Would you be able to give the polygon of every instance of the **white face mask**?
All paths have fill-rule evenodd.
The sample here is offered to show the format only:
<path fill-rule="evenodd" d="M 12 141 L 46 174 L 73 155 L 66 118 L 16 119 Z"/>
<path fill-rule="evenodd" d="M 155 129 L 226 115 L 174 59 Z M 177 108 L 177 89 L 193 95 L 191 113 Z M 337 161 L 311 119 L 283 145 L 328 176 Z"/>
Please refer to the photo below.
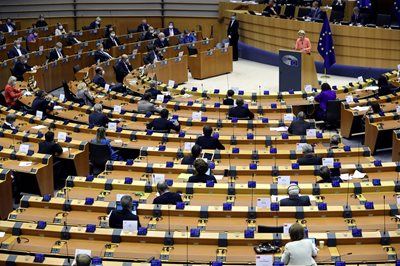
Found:
<path fill-rule="evenodd" d="M 113 37 L 117 36 L 114 34 L 109 35 L 112 37 Z"/>
<path fill-rule="evenodd" d="M 16 45 L 17 49 L 20 49 L 22 47 L 20 46 L 22 45 L 18 44 Z"/>
<path fill-rule="evenodd" d="M 173 29 L 175 27 L 173 25 L 169 25 L 169 29 Z"/>
<path fill-rule="evenodd" d="M 59 29 L 62 30 L 63 28 L 63 26 L 59 26 Z"/>
<path fill-rule="evenodd" d="M 165 41 L 165 38 L 160 38 L 160 39 L 162 42 Z"/>
<path fill-rule="evenodd" d="M 105 71 L 102 71 L 102 75 L 105 75 Z"/>
<path fill-rule="evenodd" d="M 97 21 L 94 23 L 99 24 L 100 24 L 100 21 Z"/>

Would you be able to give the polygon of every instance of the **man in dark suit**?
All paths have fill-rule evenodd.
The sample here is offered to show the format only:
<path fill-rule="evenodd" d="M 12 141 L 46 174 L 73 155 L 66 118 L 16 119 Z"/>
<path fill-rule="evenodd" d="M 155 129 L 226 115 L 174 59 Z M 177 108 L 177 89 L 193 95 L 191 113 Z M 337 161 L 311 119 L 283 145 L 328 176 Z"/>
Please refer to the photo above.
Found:
<path fill-rule="evenodd" d="M 170 205 L 176 205 L 177 202 L 182 202 L 182 199 L 180 194 L 174 192 L 170 192 L 169 189 L 168 185 L 165 183 L 167 182 L 157 183 L 157 190 L 159 194 L 160 195 L 153 200 L 153 204 L 166 205 L 172 204 Z"/>
<path fill-rule="evenodd" d="M 306 120 L 305 122 L 305 115 L 303 111 L 299 112 L 297 116 L 297 120 L 293 120 L 290 125 L 288 129 L 288 132 L 293 135 L 298 135 L 302 136 L 306 135 L 307 128 L 308 129 L 310 129 L 310 122 L 309 124 Z"/>
<path fill-rule="evenodd" d="M 162 95 L 162 93 L 157 87 L 157 81 L 153 80 L 150 83 L 150 88 L 145 91 L 145 93 L 149 93 L 153 96 L 150 98 L 155 99 L 157 98 L 157 95 Z"/>
<path fill-rule="evenodd" d="M 211 136 L 213 131 L 211 127 L 207 125 L 206 124 L 203 128 L 203 136 L 198 137 L 196 141 L 196 144 L 200 146 L 203 149 L 211 149 L 215 150 L 216 149 L 221 150 L 225 150 L 225 148 L 218 139 Z"/>
<path fill-rule="evenodd" d="M 95 60 L 97 63 L 107 61 L 113 58 L 110 54 L 104 51 L 103 45 L 104 44 L 98 43 L 96 45 L 97 50 L 94 54 L 95 58 Z"/>
<path fill-rule="evenodd" d="M 181 33 L 178 29 L 174 27 L 174 23 L 173 22 L 169 22 L 168 28 L 164 29 L 163 34 L 164 32 L 164 35 L 168 37 L 181 34 Z"/>
<path fill-rule="evenodd" d="M 122 83 L 125 76 L 129 74 L 133 69 L 131 64 L 130 64 L 128 55 L 124 54 L 123 54 L 120 59 L 115 66 L 116 74 L 116 78 L 117 82 Z"/>
<path fill-rule="evenodd" d="M 141 24 L 139 24 L 137 28 L 137 32 L 146 32 L 148 31 L 150 26 L 147 22 L 147 19 L 142 19 Z"/>
<path fill-rule="evenodd" d="M 13 74 L 17 79 L 17 81 L 24 81 L 23 74 L 28 71 L 32 71 L 32 67 L 27 64 L 27 58 L 23 56 L 16 61 L 16 62 L 13 68 Z"/>
<path fill-rule="evenodd" d="M 96 73 L 92 81 L 94 83 L 99 86 L 104 88 L 106 84 L 106 82 L 103 76 L 104 76 L 105 72 L 102 67 L 98 67 L 95 69 L 95 73 Z"/>
<path fill-rule="evenodd" d="M 314 1 L 312 5 L 312 6 L 311 10 L 307 16 L 308 17 L 312 20 L 322 19 L 323 17 L 323 13 L 319 6 L 319 3 L 316 1 Z"/>
<path fill-rule="evenodd" d="M 353 8 L 353 13 L 351 17 L 351 23 L 354 25 L 360 24 L 364 25 L 365 24 L 364 20 L 360 14 L 360 10 L 357 6 Z"/>
<path fill-rule="evenodd" d="M 285 198 L 280 200 L 280 206 L 311 206 L 311 204 L 310 200 L 308 196 L 299 196 L 300 192 L 300 188 L 295 184 L 294 184 L 289 185 L 287 192 L 288 191 L 289 198 Z"/>
<path fill-rule="evenodd" d="M 141 227 L 140 223 L 139 218 L 138 216 L 133 214 L 132 212 L 133 206 L 133 201 L 130 195 L 123 195 L 125 196 L 121 197 L 120 204 L 122 208 L 122 210 L 113 210 L 110 215 L 109 220 L 109 226 L 112 228 L 122 229 L 123 227 L 123 221 L 137 221 L 138 228 Z"/>
<path fill-rule="evenodd" d="M 218 183 L 217 182 L 216 178 L 212 175 L 210 175 L 206 174 L 209 169 L 209 167 L 207 163 L 202 159 L 197 159 L 194 163 L 193 165 L 195 169 L 195 175 L 193 175 L 188 179 L 188 183 L 205 183 L 208 181 L 213 181 L 214 183 Z"/>
<path fill-rule="evenodd" d="M 234 105 L 234 98 L 233 100 L 234 91 L 231 89 L 230 88 L 227 92 L 227 94 L 226 98 L 223 99 L 223 105 Z"/>
<path fill-rule="evenodd" d="M 156 118 L 152 121 L 146 125 L 147 129 L 151 129 L 155 131 L 161 131 L 165 132 L 170 133 L 171 129 L 177 132 L 181 131 L 180 130 L 180 126 L 178 121 L 176 120 L 172 121 L 168 120 L 169 112 L 167 109 L 162 109 L 160 112 L 160 118 Z"/>
<path fill-rule="evenodd" d="M 11 130 L 17 129 L 17 128 L 14 124 L 16 120 L 16 115 L 14 113 L 10 113 L 6 115 L 5 121 L 2 126 L 2 129 Z"/>
<path fill-rule="evenodd" d="M 62 148 L 59 144 L 54 141 L 54 132 L 50 131 L 49 130 L 46 134 L 45 132 L 45 141 L 39 143 L 39 148 L 38 153 L 44 154 L 48 154 L 53 156 L 62 154 L 63 153 L 63 149 Z"/>
<path fill-rule="evenodd" d="M 41 14 L 38 19 L 36 23 L 36 27 L 38 28 L 40 27 L 44 27 L 48 26 L 47 22 L 45 20 L 44 15 Z"/>
<path fill-rule="evenodd" d="M 265 9 L 263 11 L 263 15 L 266 16 L 278 16 L 278 14 L 275 10 L 274 7 L 275 1 L 273 0 L 269 0 L 267 5 Z"/>
<path fill-rule="evenodd" d="M 303 153 L 304 155 L 303 157 L 298 159 L 297 162 L 300 165 L 322 165 L 322 158 L 318 156 L 316 156 L 313 152 L 313 147 L 309 144 L 304 144 L 302 148 Z"/>
<path fill-rule="evenodd" d="M 157 48 L 164 48 L 169 46 L 169 42 L 165 36 L 165 34 L 163 33 L 159 33 L 157 39 L 155 39 L 154 44 Z"/>
<path fill-rule="evenodd" d="M 238 52 L 239 30 L 239 23 L 236 19 L 236 16 L 234 15 L 231 16 L 231 20 L 229 23 L 227 31 L 227 35 L 229 39 L 229 45 L 232 46 L 233 51 L 233 61 L 237 61 L 238 59 Z"/>
<path fill-rule="evenodd" d="M 121 45 L 121 43 L 118 37 L 117 37 L 115 32 L 114 31 L 110 33 L 109 37 L 105 40 L 104 45 L 105 48 L 108 49 L 112 48 L 112 47 Z"/>
<path fill-rule="evenodd" d="M 76 37 L 73 31 L 69 31 L 66 42 L 67 44 L 67 46 L 71 46 L 78 43 L 81 43 Z"/>
<path fill-rule="evenodd" d="M 0 31 L 0 46 L 6 44 L 6 39 L 3 32 Z"/>
<path fill-rule="evenodd" d="M 338 149 L 339 148 L 340 140 L 340 135 L 336 134 L 334 135 L 332 135 L 330 139 L 330 143 L 329 148 L 330 150 L 334 149 Z"/>
<path fill-rule="evenodd" d="M 192 147 L 191 151 L 191 155 L 190 156 L 186 156 L 182 159 L 181 164 L 186 165 L 193 165 L 194 161 L 199 158 L 200 155 L 202 151 L 202 148 L 198 145 L 196 144 Z"/>
<path fill-rule="evenodd" d="M 89 26 L 87 27 L 90 29 L 96 29 L 100 28 L 101 19 L 102 18 L 98 17 L 94 20 L 96 21 L 91 22 Z"/>
<path fill-rule="evenodd" d="M 8 55 L 10 59 L 15 57 L 22 56 L 28 53 L 26 49 L 21 45 L 21 39 L 18 39 L 14 41 L 14 46 L 8 51 Z"/>
<path fill-rule="evenodd" d="M 47 61 L 51 62 L 62 59 L 66 56 L 65 55 L 62 49 L 62 44 L 61 42 L 57 42 L 55 48 L 50 51 L 49 56 L 49 60 Z"/>
<path fill-rule="evenodd" d="M 103 112 L 102 114 L 102 105 L 100 104 L 95 104 L 93 108 L 94 109 L 92 113 L 89 116 L 89 124 L 100 127 L 106 127 L 110 120 Z"/>
<path fill-rule="evenodd" d="M 157 34 L 153 27 L 151 26 L 150 26 L 148 31 L 145 34 L 143 38 L 143 40 L 152 40 L 157 38 Z"/>
<path fill-rule="evenodd" d="M 36 114 L 37 111 L 39 111 L 43 112 L 43 115 L 45 115 L 48 109 L 49 111 L 53 110 L 54 106 L 55 105 L 51 104 L 50 100 L 46 99 L 46 95 L 44 91 L 42 90 L 38 90 L 40 91 L 36 92 L 36 96 L 32 103 L 31 109 L 33 114 Z"/>
<path fill-rule="evenodd" d="M 11 32 L 16 31 L 16 27 L 14 22 L 12 22 L 11 18 L 7 18 L 6 21 L 6 23 L 2 25 L 2 27 L 1 31 L 4 32 Z"/>
<path fill-rule="evenodd" d="M 151 43 L 148 47 L 148 53 L 143 57 L 144 63 L 145 64 L 152 64 L 156 61 L 160 61 L 164 60 L 163 56 L 162 55 L 159 51 L 157 51 L 156 47 L 152 44 Z"/>
<path fill-rule="evenodd" d="M 254 117 L 254 113 L 251 112 L 248 108 L 244 106 L 244 101 L 242 98 L 238 98 L 236 101 L 236 105 L 238 106 L 230 108 L 229 111 L 228 115 L 230 118 L 237 117 L 235 118 L 246 119 L 253 119 Z"/>

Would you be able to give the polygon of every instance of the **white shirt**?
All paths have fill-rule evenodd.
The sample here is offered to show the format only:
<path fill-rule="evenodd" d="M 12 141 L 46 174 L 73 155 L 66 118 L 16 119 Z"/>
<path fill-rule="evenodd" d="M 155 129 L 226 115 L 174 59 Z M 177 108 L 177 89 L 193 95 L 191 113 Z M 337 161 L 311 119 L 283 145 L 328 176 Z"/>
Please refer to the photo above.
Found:
<path fill-rule="evenodd" d="M 17 52 L 19 56 L 22 56 L 23 55 L 20 48 L 18 48 L 15 46 Z"/>
<path fill-rule="evenodd" d="M 110 58 L 112 58 L 112 56 L 106 52 L 104 51 L 99 50 L 101 51 L 99 52 L 109 57 Z"/>
<path fill-rule="evenodd" d="M 114 38 L 112 37 L 110 37 L 113 42 L 114 42 L 115 46 L 118 46 L 118 44 Z"/>
<path fill-rule="evenodd" d="M 169 36 L 174 36 L 174 32 L 173 28 L 171 29 L 169 29 Z"/>
<path fill-rule="evenodd" d="M 62 54 L 60 54 L 62 53 L 57 50 L 59 49 L 56 49 L 57 55 L 58 55 L 58 59 L 63 58 Z"/>
<path fill-rule="evenodd" d="M 312 266 L 316 265 L 316 261 L 312 257 L 317 255 L 317 250 L 314 244 L 308 239 L 302 239 L 302 240 L 290 242 L 285 245 L 285 249 L 283 254 L 281 260 L 286 265 L 299 265 Z"/>
<path fill-rule="evenodd" d="M 8 32 L 12 32 L 13 31 L 13 27 L 7 24 Z"/>

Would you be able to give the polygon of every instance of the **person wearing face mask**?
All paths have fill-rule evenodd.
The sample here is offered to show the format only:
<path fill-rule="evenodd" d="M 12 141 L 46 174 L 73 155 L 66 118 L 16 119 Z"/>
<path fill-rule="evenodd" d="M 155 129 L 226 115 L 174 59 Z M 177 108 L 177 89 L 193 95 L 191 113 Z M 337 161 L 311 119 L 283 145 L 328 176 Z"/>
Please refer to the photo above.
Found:
<path fill-rule="evenodd" d="M 150 26 L 148 31 L 146 33 L 144 37 L 144 40 L 151 40 L 157 38 L 157 34 L 152 26 Z"/>
<path fill-rule="evenodd" d="M 61 42 L 57 42 L 55 48 L 50 51 L 49 55 L 49 59 L 48 61 L 50 62 L 58 60 L 64 58 L 65 56 L 62 49 L 62 44 Z"/>
<path fill-rule="evenodd" d="M 164 59 L 162 55 L 157 51 L 155 46 L 153 44 L 149 44 L 147 48 L 148 49 L 148 53 L 143 57 L 143 60 L 145 65 L 149 64 L 153 64 L 155 62 L 160 61 Z"/>
<path fill-rule="evenodd" d="M 44 27 L 48 26 L 47 21 L 46 23 L 45 19 L 43 15 L 40 15 L 36 23 L 36 27 Z"/>
<path fill-rule="evenodd" d="M 6 23 L 2 25 L 2 27 L 1 31 L 6 32 L 11 32 L 16 31 L 16 27 L 14 23 L 12 22 L 11 18 L 7 18 L 6 21 Z"/>
<path fill-rule="evenodd" d="M 164 48 L 169 46 L 169 42 L 168 41 L 165 37 L 165 34 L 164 33 L 160 33 L 159 32 L 158 37 L 154 42 L 154 45 L 158 48 Z"/>
<path fill-rule="evenodd" d="M 108 25 L 106 25 L 105 34 L 104 33 L 104 38 L 108 38 L 110 35 L 113 30 L 114 32 L 112 25 L 110 24 Z"/>
<path fill-rule="evenodd" d="M 12 109 L 19 110 L 20 108 L 20 104 L 18 103 L 18 99 L 23 93 L 22 91 L 16 88 L 16 86 L 17 78 L 14 76 L 10 76 L 9 80 L 8 78 L 8 83 L 5 87 L 5 94 L 4 94 L 6 102 L 7 107 L 14 108 Z"/>
<path fill-rule="evenodd" d="M 27 58 L 23 56 L 16 61 L 16 62 L 13 68 L 13 74 L 17 79 L 17 81 L 24 81 L 23 74 L 28 71 L 31 71 L 33 68 L 27 64 Z"/>
<path fill-rule="evenodd" d="M 174 23 L 173 22 L 169 22 L 169 24 L 168 28 L 164 29 L 163 34 L 164 32 L 164 35 L 168 37 L 181 34 L 181 33 L 178 29 L 174 27 Z"/>
<path fill-rule="evenodd" d="M 66 32 L 62 24 L 61 23 L 57 23 L 57 26 L 55 30 L 55 35 L 57 36 L 61 35 L 66 34 Z"/>
<path fill-rule="evenodd" d="M 71 46 L 75 44 L 81 43 L 82 42 L 78 40 L 75 35 L 73 31 L 69 31 L 66 42 L 67 44 L 67 46 Z"/>
<path fill-rule="evenodd" d="M 123 80 L 127 74 L 128 75 L 133 69 L 131 64 L 130 64 L 128 55 L 124 54 L 123 54 L 120 59 L 115 66 L 116 74 L 116 78 L 117 82 L 122 83 L 123 83 Z"/>
<path fill-rule="evenodd" d="M 121 45 L 121 43 L 116 35 L 116 34 L 113 30 L 111 33 L 110 31 L 110 36 L 106 39 L 104 43 L 104 47 L 107 49 L 110 49 L 112 47 Z"/>
<path fill-rule="evenodd" d="M 238 48 L 239 34 L 238 29 L 239 31 L 239 23 L 236 19 L 236 16 L 232 14 L 227 31 L 227 35 L 229 39 L 229 45 L 232 46 L 233 51 L 233 61 L 237 61 L 238 59 Z"/>
<path fill-rule="evenodd" d="M 36 43 L 36 42 L 39 37 L 39 35 L 37 31 L 35 30 L 34 30 L 28 35 L 27 40 L 27 42 L 30 43 Z"/>
<path fill-rule="evenodd" d="M 95 58 L 95 60 L 97 63 L 107 61 L 113 58 L 110 54 L 105 51 L 104 52 L 103 44 L 99 43 L 97 43 L 96 48 L 97 46 L 97 50 L 94 54 Z"/>
<path fill-rule="evenodd" d="M 307 16 L 309 18 L 312 20 L 322 19 L 323 17 L 323 13 L 319 6 L 319 3 L 316 1 L 314 1 L 312 5 L 312 6 L 311 10 Z"/>
<path fill-rule="evenodd" d="M 147 23 L 147 19 L 142 19 L 141 24 L 139 24 L 137 28 L 137 32 L 145 32 L 149 31 L 149 28 L 151 26 Z"/>
<path fill-rule="evenodd" d="M 263 15 L 266 16 L 278 16 L 278 14 L 274 8 L 275 2 L 274 0 L 269 0 L 268 4 L 264 10 L 263 11 Z"/>
<path fill-rule="evenodd" d="M 94 20 L 96 21 L 91 22 L 89 26 L 87 27 L 90 29 L 96 29 L 100 28 L 101 23 L 101 19 L 102 18 L 98 17 Z"/>
<path fill-rule="evenodd" d="M 9 50 L 8 55 L 10 59 L 15 57 L 22 56 L 28 53 L 26 49 L 21 45 L 21 39 L 18 39 L 14 41 L 14 46 Z"/>
<path fill-rule="evenodd" d="M 189 43 L 196 42 L 197 40 L 193 33 L 192 33 L 187 29 L 184 30 L 184 35 L 182 39 L 181 38 L 181 43 Z"/>

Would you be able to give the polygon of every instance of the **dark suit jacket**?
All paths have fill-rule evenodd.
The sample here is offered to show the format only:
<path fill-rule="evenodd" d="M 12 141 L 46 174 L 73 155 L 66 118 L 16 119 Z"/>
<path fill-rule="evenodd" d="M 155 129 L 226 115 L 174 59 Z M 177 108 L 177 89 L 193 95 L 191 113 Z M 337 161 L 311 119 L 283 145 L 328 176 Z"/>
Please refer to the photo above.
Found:
<path fill-rule="evenodd" d="M 322 158 L 313 154 L 307 154 L 297 160 L 297 163 L 300 165 L 322 165 Z"/>
<path fill-rule="evenodd" d="M 54 49 L 52 49 L 49 54 L 49 62 L 55 61 L 59 59 L 58 56 L 57 51 Z M 65 57 L 65 55 L 63 51 L 60 52 L 63 58 Z"/>
<path fill-rule="evenodd" d="M 288 129 L 288 131 L 290 134 L 297 135 L 306 135 L 306 130 L 309 129 L 310 129 L 310 124 L 307 122 L 303 120 L 294 120 L 296 121 L 292 121 Z"/>
<path fill-rule="evenodd" d="M 6 32 L 6 33 L 9 32 L 8 29 L 7 24 L 5 23 L 1 25 L 1 31 Z M 11 27 L 14 29 L 11 31 L 16 31 L 16 29 L 15 25 L 11 24 Z"/>
<path fill-rule="evenodd" d="M 16 48 L 15 47 L 14 45 L 10 50 L 9 49 L 8 55 L 10 59 L 16 57 L 20 56 L 19 55 Z M 21 46 L 21 48 L 20 49 L 22 54 L 24 55 L 28 53 L 26 49 L 25 48 Z"/>
<path fill-rule="evenodd" d="M 110 120 L 105 114 L 97 112 L 92 112 L 89 116 L 89 124 L 94 124 L 92 125 L 106 127 L 107 124 Z"/>
<path fill-rule="evenodd" d="M 194 161 L 198 158 L 196 158 L 192 156 L 186 156 L 182 159 L 181 164 L 184 165 L 193 165 Z"/>
<path fill-rule="evenodd" d="M 10 126 L 4 123 L 2 125 L 2 129 L 9 130 L 13 130 Z"/>
<path fill-rule="evenodd" d="M 321 9 L 319 8 L 315 10 L 311 10 L 308 15 L 308 17 L 312 18 L 313 19 L 322 19 L 323 17 L 323 13 Z"/>
<path fill-rule="evenodd" d="M 144 59 L 144 64 L 152 64 L 154 61 L 154 59 L 161 60 L 164 58 L 162 57 L 156 52 L 157 53 L 150 52 L 144 56 L 143 61 Z"/>
<path fill-rule="evenodd" d="M 115 42 L 113 42 L 110 36 L 104 41 L 104 48 L 106 49 L 110 49 L 112 47 L 116 46 Z M 117 37 L 114 37 L 114 40 L 118 43 L 116 44 L 121 45 L 121 43 Z"/>
<path fill-rule="evenodd" d="M 55 156 L 55 154 L 61 154 L 63 151 L 61 146 L 57 143 L 53 142 L 44 141 L 40 143 L 39 144 L 39 148 L 38 153 L 45 154 L 49 154 Z"/>
<path fill-rule="evenodd" d="M 211 137 L 213 136 L 208 137 L 204 136 L 199 136 L 195 143 L 204 149 L 214 149 L 225 150 L 225 148 L 218 139 Z"/>
<path fill-rule="evenodd" d="M 155 38 L 154 44 L 156 47 L 161 48 L 168 47 L 169 45 L 169 43 L 167 39 L 166 39 L 162 42 L 158 37 L 156 40 Z"/>
<path fill-rule="evenodd" d="M 178 202 L 182 202 L 182 199 L 180 194 L 173 192 L 165 192 L 165 193 L 157 197 L 153 200 L 153 204 L 167 205 L 170 204 L 174 205 Z"/>
<path fill-rule="evenodd" d="M 254 114 L 247 108 L 243 106 L 237 106 L 229 109 L 229 111 L 228 116 L 232 118 L 232 117 L 243 118 L 247 118 L 252 119 L 254 118 Z"/>
<path fill-rule="evenodd" d="M 141 227 L 139 219 L 137 215 L 131 214 L 133 213 L 127 210 L 113 210 L 110 216 L 109 221 L 109 226 L 112 228 L 117 228 L 122 229 L 123 227 L 123 221 L 126 220 L 133 221 L 137 221 L 138 223 L 138 228 Z"/>
<path fill-rule="evenodd" d="M 234 99 L 228 98 L 224 98 L 223 101 L 223 105 L 234 105 Z"/>
<path fill-rule="evenodd" d="M 164 29 L 163 33 L 164 33 L 166 37 L 170 36 L 170 32 L 169 28 L 165 28 L 167 29 Z M 174 35 L 178 35 L 182 33 L 176 28 L 173 28 Z"/>
<path fill-rule="evenodd" d="M 101 24 L 96 24 L 96 21 L 94 21 L 90 23 L 88 28 L 91 29 L 101 28 L 100 27 Z"/>
<path fill-rule="evenodd" d="M 274 8 L 268 5 L 263 11 L 263 15 L 271 16 L 276 15 L 280 15 L 276 13 L 276 10 L 271 8 Z M 274 10 L 275 10 L 275 12 L 273 11 Z"/>
<path fill-rule="evenodd" d="M 206 175 L 194 175 L 190 177 L 189 178 L 188 183 L 206 183 L 208 181 L 214 181 L 214 183 L 218 183 L 217 182 L 216 178 L 212 175 L 208 175 L 204 174 Z"/>
<path fill-rule="evenodd" d="M 38 20 L 36 23 L 36 27 L 44 27 L 48 26 L 47 22 L 45 21 Z"/>
<path fill-rule="evenodd" d="M 13 70 L 14 75 L 17 79 L 17 81 L 23 81 L 23 74 L 28 71 L 30 71 L 32 67 L 27 64 L 24 64 L 18 60 L 15 64 Z"/>
<path fill-rule="evenodd" d="M 132 65 L 124 63 L 122 60 L 119 60 L 117 64 L 115 65 L 116 71 L 116 78 L 117 82 L 122 83 L 126 75 L 129 74 L 130 71 L 132 71 Z"/>
<path fill-rule="evenodd" d="M 141 24 L 143 23 L 139 24 L 137 28 L 137 32 L 147 32 L 149 29 L 149 24 Z"/>
<path fill-rule="evenodd" d="M 357 17 L 353 14 L 351 17 L 351 23 L 356 24 L 363 24 L 365 23 L 363 19 L 360 15 L 360 13 Z"/>
<path fill-rule="evenodd" d="M 6 43 L 6 39 L 3 35 L 1 39 L 0 37 L 0 45 L 4 45 Z"/>
<path fill-rule="evenodd" d="M 159 90 L 155 88 L 150 88 L 146 90 L 145 93 L 150 93 L 152 95 L 152 99 L 156 99 L 157 97 L 157 95 L 162 95 L 162 92 Z"/>
<path fill-rule="evenodd" d="M 239 31 L 238 33 L 239 27 L 239 22 L 236 20 L 235 20 L 232 25 L 232 21 L 230 21 L 228 27 L 227 32 L 227 36 L 231 35 L 231 38 L 234 39 L 238 39 L 239 37 Z"/>
<path fill-rule="evenodd" d="M 148 30 L 144 36 L 144 40 L 151 40 L 157 38 L 157 35 L 154 33 L 152 33 L 150 32 Z"/>
<path fill-rule="evenodd" d="M 296 197 L 291 197 L 280 200 L 280 206 L 309 206 L 311 205 L 310 200 L 308 196 L 294 196 Z"/>
<path fill-rule="evenodd" d="M 162 118 L 155 118 L 154 120 L 147 124 L 147 129 L 152 129 L 155 131 L 166 131 L 169 133 L 171 129 L 176 131 L 177 132 L 181 131 L 180 130 L 180 125 L 176 126 L 170 121 L 168 119 Z"/>
<path fill-rule="evenodd" d="M 66 40 L 66 41 L 67 46 L 72 46 L 72 45 L 77 43 L 78 42 L 74 39 L 75 37 L 73 36 L 68 36 Z"/>
<path fill-rule="evenodd" d="M 94 54 L 96 63 L 98 61 L 103 62 L 108 60 L 112 58 L 107 55 L 99 51 L 97 51 Z"/>
<path fill-rule="evenodd" d="M 98 74 L 96 74 L 93 79 L 92 82 L 98 85 L 99 86 L 104 88 L 106 84 L 106 82 L 102 75 Z"/>
<path fill-rule="evenodd" d="M 53 107 L 50 102 L 45 99 L 35 98 L 33 102 L 31 107 L 33 114 L 36 114 L 36 111 L 42 111 L 45 115 L 47 110 L 53 110 Z"/>

